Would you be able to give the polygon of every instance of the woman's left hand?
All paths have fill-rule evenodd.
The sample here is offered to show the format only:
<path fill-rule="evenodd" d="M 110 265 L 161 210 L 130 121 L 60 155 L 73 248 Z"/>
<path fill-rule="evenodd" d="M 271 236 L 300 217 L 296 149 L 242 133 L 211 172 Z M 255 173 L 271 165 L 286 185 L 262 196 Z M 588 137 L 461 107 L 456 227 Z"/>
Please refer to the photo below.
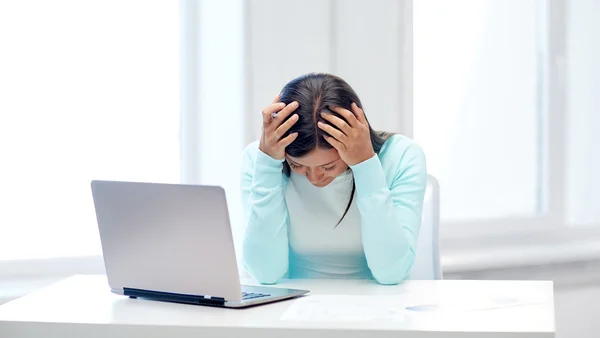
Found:
<path fill-rule="evenodd" d="M 354 103 L 351 104 L 352 112 L 340 107 L 331 108 L 332 110 L 344 117 L 348 123 L 331 113 L 321 113 L 322 117 L 337 127 L 339 130 L 325 123 L 318 122 L 318 127 L 327 133 L 332 136 L 325 136 L 326 141 L 332 145 L 338 152 L 342 160 L 347 164 L 351 166 L 360 163 L 369 159 L 375 155 L 371 141 L 369 125 L 362 110 Z"/>

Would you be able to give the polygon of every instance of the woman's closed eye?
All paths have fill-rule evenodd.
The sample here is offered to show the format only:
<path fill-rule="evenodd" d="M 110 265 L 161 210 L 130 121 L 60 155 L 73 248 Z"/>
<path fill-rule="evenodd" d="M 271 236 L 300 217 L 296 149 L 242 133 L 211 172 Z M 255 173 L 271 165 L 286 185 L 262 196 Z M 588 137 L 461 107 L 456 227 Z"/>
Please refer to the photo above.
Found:
<path fill-rule="evenodd" d="M 299 169 L 303 166 L 296 164 L 295 164 L 291 162 L 289 162 L 290 167 L 294 169 Z"/>
<path fill-rule="evenodd" d="M 325 171 L 332 171 L 336 169 L 337 165 L 338 164 L 333 164 L 335 165 L 325 166 L 320 167 Z M 300 169 L 305 166 L 298 164 L 297 164 L 293 162 L 288 162 L 289 166 L 293 169 Z"/>

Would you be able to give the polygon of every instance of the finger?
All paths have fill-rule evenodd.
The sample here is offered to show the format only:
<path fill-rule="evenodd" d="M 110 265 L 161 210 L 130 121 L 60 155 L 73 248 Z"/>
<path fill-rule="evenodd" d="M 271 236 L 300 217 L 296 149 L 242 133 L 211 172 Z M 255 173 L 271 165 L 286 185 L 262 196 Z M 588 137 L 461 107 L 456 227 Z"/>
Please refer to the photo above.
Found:
<path fill-rule="evenodd" d="M 272 117 L 273 119 L 271 124 L 271 128 L 276 129 L 280 126 L 291 113 L 297 109 L 299 105 L 297 101 L 294 101 L 286 106 L 285 108 L 280 111 L 274 116 Z"/>
<path fill-rule="evenodd" d="M 339 151 L 343 151 L 345 148 L 344 144 L 332 137 L 328 136 L 324 136 L 325 140 L 330 144 L 337 150 Z"/>
<path fill-rule="evenodd" d="M 263 124 L 269 124 L 272 118 L 272 114 L 277 112 L 284 108 L 285 107 L 285 103 L 274 103 L 261 110 L 261 114 L 263 118 Z"/>
<path fill-rule="evenodd" d="M 278 138 L 282 137 L 298 120 L 299 118 L 297 114 L 294 114 L 285 122 L 278 127 L 275 132 L 275 136 Z"/>
<path fill-rule="evenodd" d="M 280 94 L 278 94 L 274 99 L 272 103 L 277 103 L 280 99 Z"/>
<path fill-rule="evenodd" d="M 349 135 L 351 127 L 350 125 L 340 118 L 332 114 L 326 113 L 321 113 L 321 117 L 330 122 L 341 130 L 344 134 Z"/>
<path fill-rule="evenodd" d="M 340 130 L 336 129 L 330 125 L 323 123 L 319 121 L 317 124 L 319 128 L 326 132 L 330 135 L 337 139 L 339 141 L 343 142 L 347 140 L 347 136 L 343 133 Z"/>
<path fill-rule="evenodd" d="M 297 138 L 298 134 L 297 132 L 290 134 L 281 140 L 280 140 L 278 144 L 281 146 L 286 147 L 290 144 Z"/>
<path fill-rule="evenodd" d="M 359 122 L 354 114 L 348 110 L 341 107 L 332 107 L 331 110 L 332 110 L 339 114 L 347 120 L 349 125 L 353 127 L 357 127 L 359 123 Z"/>
<path fill-rule="evenodd" d="M 354 101 L 351 106 L 353 112 L 359 122 L 364 125 L 368 125 L 368 123 L 364 114 L 364 112 Z"/>

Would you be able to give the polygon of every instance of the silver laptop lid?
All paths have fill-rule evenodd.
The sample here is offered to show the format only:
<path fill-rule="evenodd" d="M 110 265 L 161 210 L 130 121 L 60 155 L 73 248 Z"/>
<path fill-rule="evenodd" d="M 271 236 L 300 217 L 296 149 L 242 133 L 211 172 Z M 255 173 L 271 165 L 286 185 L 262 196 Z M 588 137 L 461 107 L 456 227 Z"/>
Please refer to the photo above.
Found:
<path fill-rule="evenodd" d="M 94 180 L 91 184 L 106 270 L 110 288 L 121 293 L 124 288 L 217 297 L 235 301 L 241 300 L 241 289 L 225 194 L 222 187 L 190 185 L 104 181 Z"/>

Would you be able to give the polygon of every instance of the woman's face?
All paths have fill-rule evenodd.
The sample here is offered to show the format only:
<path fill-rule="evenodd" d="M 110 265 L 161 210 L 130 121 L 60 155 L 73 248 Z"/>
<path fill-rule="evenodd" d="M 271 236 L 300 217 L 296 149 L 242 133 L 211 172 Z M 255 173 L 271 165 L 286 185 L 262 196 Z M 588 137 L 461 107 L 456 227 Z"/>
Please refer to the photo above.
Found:
<path fill-rule="evenodd" d="M 317 187 L 325 187 L 330 183 L 338 176 L 346 171 L 348 166 L 340 157 L 336 149 L 323 149 L 317 148 L 304 156 L 300 157 L 293 157 L 287 154 L 286 155 L 286 160 L 293 172 L 300 175 L 305 175 L 312 184 Z"/>

